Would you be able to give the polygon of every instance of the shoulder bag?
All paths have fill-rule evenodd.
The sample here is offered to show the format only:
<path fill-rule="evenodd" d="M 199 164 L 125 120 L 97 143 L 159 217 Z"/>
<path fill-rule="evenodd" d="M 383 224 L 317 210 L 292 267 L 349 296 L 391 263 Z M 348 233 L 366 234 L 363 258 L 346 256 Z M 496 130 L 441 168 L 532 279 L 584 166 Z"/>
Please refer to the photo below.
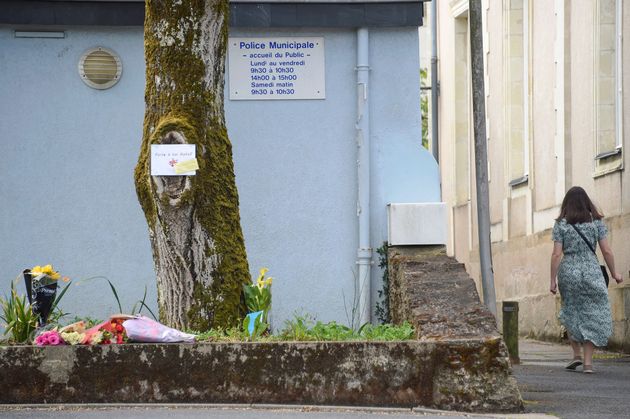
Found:
<path fill-rule="evenodd" d="M 590 243 L 583 234 L 574 224 L 570 224 L 580 236 L 588 246 L 591 251 L 595 254 L 596 254 L 595 248 Z M 607 288 L 609 284 L 609 276 L 607 271 L 605 265 L 600 265 L 600 266 L 605 282 Z"/>

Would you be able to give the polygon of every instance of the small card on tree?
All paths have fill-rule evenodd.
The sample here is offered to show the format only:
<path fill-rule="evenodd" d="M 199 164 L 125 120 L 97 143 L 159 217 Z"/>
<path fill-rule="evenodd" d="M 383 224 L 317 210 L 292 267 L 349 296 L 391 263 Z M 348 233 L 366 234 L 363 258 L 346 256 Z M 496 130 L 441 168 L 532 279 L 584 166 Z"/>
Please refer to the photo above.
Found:
<path fill-rule="evenodd" d="M 176 176 L 180 175 L 189 176 L 195 175 L 195 171 L 199 168 L 196 159 L 196 150 L 194 144 L 153 144 L 151 147 L 151 176 Z"/>

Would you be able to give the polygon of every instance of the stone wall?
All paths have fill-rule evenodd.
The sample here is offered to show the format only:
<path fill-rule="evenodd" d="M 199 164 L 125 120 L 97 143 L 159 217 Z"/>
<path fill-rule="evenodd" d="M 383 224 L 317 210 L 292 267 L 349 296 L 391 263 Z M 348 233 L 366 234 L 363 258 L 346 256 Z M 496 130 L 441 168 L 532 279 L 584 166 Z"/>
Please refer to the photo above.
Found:
<path fill-rule="evenodd" d="M 441 248 L 415 248 L 411 249 L 390 249 L 390 261 L 393 316 L 397 321 L 410 320 L 419 330 L 418 339 L 398 342 L 271 342 L 243 343 L 145 344 L 40 347 L 28 346 L 0 346 L 0 403 L 213 403 L 304 404 L 363 406 L 421 407 L 476 412 L 517 412 L 522 410 L 522 401 L 510 369 L 506 349 L 494 324 L 494 318 L 479 304 L 472 280 L 462 273 L 463 266 L 445 257 Z"/>
<path fill-rule="evenodd" d="M 345 342 L 208 343 L 204 344 L 136 344 L 101 346 L 62 346 L 52 347 L 8 346 L 0 347 L 0 369 L 4 372 L 0 384 L 0 403 L 191 403 L 217 403 L 308 404 L 411 407 L 422 406 L 444 409 L 480 411 L 518 411 L 520 401 L 509 390 L 498 393 L 491 391 L 490 372 L 504 371 L 507 367 L 506 360 L 496 355 L 502 351 L 499 340 L 470 340 L 465 341 Z"/>
<path fill-rule="evenodd" d="M 415 326 L 418 339 L 439 338 L 498 338 L 499 334 L 494 317 L 480 301 L 474 282 L 466 272 L 464 265 L 447 256 L 443 246 L 398 246 L 389 248 L 388 259 L 390 278 L 390 308 L 393 322 L 398 324 L 406 320 Z"/>
<path fill-rule="evenodd" d="M 480 301 L 474 282 L 466 272 L 464 265 L 447 256 L 443 246 L 398 246 L 388 248 L 388 260 L 391 316 L 394 323 L 408 321 L 416 328 L 418 341 L 427 342 L 456 341 L 463 342 L 484 342 L 483 356 L 486 360 L 472 367 L 461 349 L 453 353 L 453 366 L 460 364 L 458 368 L 448 371 L 451 376 L 442 383 L 438 377 L 434 377 L 434 386 L 439 389 L 439 394 L 453 394 L 465 389 L 476 394 L 476 403 L 502 406 L 509 402 L 514 410 L 522 408 L 522 401 L 515 380 L 511 374 L 507 351 L 496 326 L 496 319 Z"/>

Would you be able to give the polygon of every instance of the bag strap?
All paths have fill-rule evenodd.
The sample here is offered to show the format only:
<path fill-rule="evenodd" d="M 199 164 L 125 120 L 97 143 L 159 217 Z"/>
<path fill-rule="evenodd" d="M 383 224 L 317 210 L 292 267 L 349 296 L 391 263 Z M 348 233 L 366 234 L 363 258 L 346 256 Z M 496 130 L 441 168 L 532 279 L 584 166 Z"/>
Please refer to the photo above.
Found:
<path fill-rule="evenodd" d="M 588 246 L 591 251 L 596 254 L 596 252 L 594 248 L 586 238 L 583 234 L 574 224 L 570 224 L 580 236 Z"/>

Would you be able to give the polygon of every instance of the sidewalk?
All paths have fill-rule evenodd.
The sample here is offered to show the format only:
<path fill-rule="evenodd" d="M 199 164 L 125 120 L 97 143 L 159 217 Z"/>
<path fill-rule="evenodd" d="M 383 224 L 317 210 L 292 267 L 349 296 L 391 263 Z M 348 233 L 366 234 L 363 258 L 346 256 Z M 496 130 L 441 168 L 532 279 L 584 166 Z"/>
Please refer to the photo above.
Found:
<path fill-rule="evenodd" d="M 563 368 L 571 357 L 571 350 L 568 344 L 557 344 L 527 340 L 520 340 L 519 345 L 521 364 L 513 367 L 514 372 L 527 412 L 551 414 L 563 418 L 579 419 L 586 418 L 611 418 L 630 417 L 630 355 L 600 351 L 596 351 L 593 362 L 595 373 L 590 375 L 581 373 L 581 366 L 576 373 L 567 371 Z"/>

